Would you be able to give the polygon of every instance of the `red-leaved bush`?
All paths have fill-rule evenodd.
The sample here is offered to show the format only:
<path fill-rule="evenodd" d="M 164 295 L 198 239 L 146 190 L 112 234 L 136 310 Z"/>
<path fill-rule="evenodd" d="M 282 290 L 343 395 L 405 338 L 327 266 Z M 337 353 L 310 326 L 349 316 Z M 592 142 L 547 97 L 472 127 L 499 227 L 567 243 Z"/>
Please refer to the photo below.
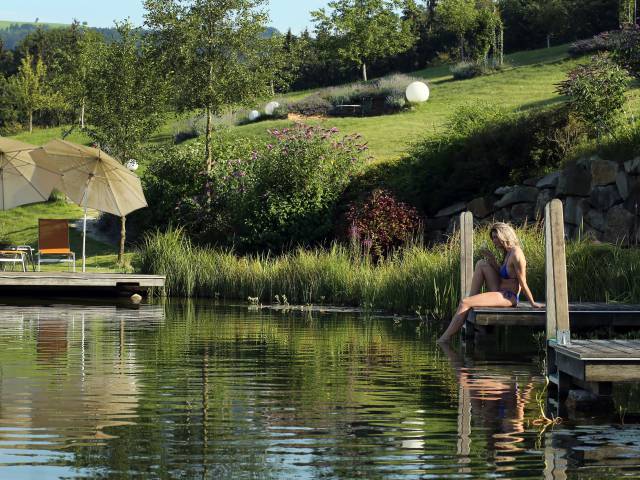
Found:
<path fill-rule="evenodd" d="M 396 247 L 407 241 L 419 226 L 419 218 L 416 209 L 395 199 L 391 193 L 382 189 L 376 189 L 363 201 L 351 203 L 345 219 L 348 230 L 347 234 L 352 243 L 363 246 L 366 252 L 370 252 L 375 256 L 379 257 L 387 253 L 391 248 Z"/>

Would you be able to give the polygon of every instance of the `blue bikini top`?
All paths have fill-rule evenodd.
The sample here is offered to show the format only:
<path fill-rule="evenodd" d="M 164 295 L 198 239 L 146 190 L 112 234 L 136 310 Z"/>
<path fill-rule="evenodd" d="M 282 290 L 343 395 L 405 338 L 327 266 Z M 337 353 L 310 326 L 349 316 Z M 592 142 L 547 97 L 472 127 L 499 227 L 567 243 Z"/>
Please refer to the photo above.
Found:
<path fill-rule="evenodd" d="M 499 271 L 500 277 L 506 280 L 510 279 L 507 264 L 508 264 L 508 260 L 511 254 L 509 251 L 505 257 L 504 262 Z"/>

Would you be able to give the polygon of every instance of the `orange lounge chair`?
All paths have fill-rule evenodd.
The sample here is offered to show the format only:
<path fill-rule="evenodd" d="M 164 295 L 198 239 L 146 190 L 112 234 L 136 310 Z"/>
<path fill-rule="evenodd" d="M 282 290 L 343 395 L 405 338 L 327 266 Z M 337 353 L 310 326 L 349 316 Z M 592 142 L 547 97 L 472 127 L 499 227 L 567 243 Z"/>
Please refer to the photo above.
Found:
<path fill-rule="evenodd" d="M 50 219 L 39 219 L 38 254 L 37 268 L 39 272 L 42 263 L 69 263 L 75 273 L 75 253 L 70 250 L 69 231 L 68 220 Z"/>

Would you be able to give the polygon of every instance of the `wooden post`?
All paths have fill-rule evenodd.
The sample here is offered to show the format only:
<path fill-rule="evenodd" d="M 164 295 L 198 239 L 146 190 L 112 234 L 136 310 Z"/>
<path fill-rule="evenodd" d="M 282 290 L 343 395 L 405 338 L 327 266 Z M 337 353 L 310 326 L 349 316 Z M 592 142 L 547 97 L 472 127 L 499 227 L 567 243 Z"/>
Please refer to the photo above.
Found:
<path fill-rule="evenodd" d="M 460 227 L 461 249 L 460 254 L 461 290 L 461 299 L 469 296 L 470 292 L 473 273 L 473 216 L 471 212 L 463 212 L 460 217 Z"/>
<path fill-rule="evenodd" d="M 546 332 L 548 340 L 555 339 L 559 345 L 566 345 L 570 343 L 569 309 L 568 304 L 568 290 L 566 268 L 566 261 L 564 233 L 563 207 L 560 200 L 554 199 L 545 207 L 545 240 L 546 284 Z"/>

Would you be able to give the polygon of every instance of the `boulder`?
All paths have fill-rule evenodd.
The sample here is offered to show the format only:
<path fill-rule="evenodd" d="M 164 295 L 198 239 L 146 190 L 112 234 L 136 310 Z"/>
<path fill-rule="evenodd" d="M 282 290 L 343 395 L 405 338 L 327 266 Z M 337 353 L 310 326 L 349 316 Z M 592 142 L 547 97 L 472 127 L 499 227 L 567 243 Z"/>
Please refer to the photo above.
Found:
<path fill-rule="evenodd" d="M 640 157 L 636 157 L 635 159 L 628 161 L 624 163 L 624 168 L 626 172 L 627 173 L 631 175 L 640 175 Z"/>
<path fill-rule="evenodd" d="M 582 197 L 568 197 L 563 201 L 564 207 L 564 217 L 565 223 L 576 226 L 580 223 L 577 217 L 577 213 L 578 203 Z"/>
<path fill-rule="evenodd" d="M 511 211 L 511 218 L 514 223 L 522 224 L 528 221 L 530 222 L 535 220 L 535 203 L 520 203 L 512 206 Z"/>
<path fill-rule="evenodd" d="M 613 184 L 616 182 L 616 178 L 618 171 L 618 164 L 615 162 L 598 159 L 591 162 L 590 165 L 592 181 L 592 187 L 599 186 L 604 186 Z"/>
<path fill-rule="evenodd" d="M 501 198 L 499 201 L 495 202 L 495 206 L 498 208 L 503 208 L 520 203 L 535 203 L 539 192 L 537 188 L 524 186 L 517 186 L 512 190 Z"/>
<path fill-rule="evenodd" d="M 517 187 L 513 186 L 504 186 L 496 189 L 494 193 L 495 195 L 502 196 L 507 194 L 514 190 Z"/>
<path fill-rule="evenodd" d="M 606 224 L 603 237 L 604 241 L 612 243 L 628 243 L 629 241 L 634 221 L 634 216 L 621 205 L 617 205 L 610 209 L 607 213 L 605 218 Z"/>
<path fill-rule="evenodd" d="M 600 210 L 607 210 L 617 204 L 622 202 L 622 198 L 618 192 L 618 188 L 613 185 L 608 186 L 598 186 L 593 189 L 590 196 L 590 202 L 592 206 Z"/>
<path fill-rule="evenodd" d="M 592 207 L 588 199 L 584 198 L 580 198 L 577 204 L 576 211 L 576 218 L 578 226 L 583 227 L 584 219 L 589 212 L 591 211 Z"/>
<path fill-rule="evenodd" d="M 546 205 L 554 198 L 554 191 L 547 188 L 542 190 L 541 189 L 536 201 L 535 214 L 536 218 L 543 218 Z"/>
<path fill-rule="evenodd" d="M 466 202 L 458 202 L 458 203 L 442 209 L 436 213 L 435 217 L 448 217 L 462 212 L 466 210 Z"/>
<path fill-rule="evenodd" d="M 488 196 L 490 197 L 479 197 L 473 200 L 467 204 L 467 210 L 471 212 L 475 217 L 480 219 L 485 218 L 492 214 L 495 210 L 493 205 L 495 198 Z"/>
<path fill-rule="evenodd" d="M 601 242 L 603 234 L 597 230 L 594 229 L 590 227 L 587 226 L 583 229 L 582 236 L 584 239 L 589 240 L 593 242 Z"/>
<path fill-rule="evenodd" d="M 504 208 L 499 210 L 494 213 L 494 220 L 498 222 L 507 222 L 511 221 L 511 215 L 510 217 L 511 212 L 510 209 Z"/>
<path fill-rule="evenodd" d="M 426 223 L 427 227 L 427 230 L 432 230 L 434 231 L 438 230 L 443 231 L 447 229 L 449 224 L 449 217 L 438 217 L 436 218 L 427 219 Z"/>
<path fill-rule="evenodd" d="M 605 217 L 604 213 L 595 209 L 590 209 L 584 216 L 584 220 L 587 225 L 593 229 L 602 233 L 605 229 Z"/>
<path fill-rule="evenodd" d="M 532 178 L 526 179 L 523 181 L 523 185 L 528 186 L 533 186 L 533 187 L 537 186 L 538 181 L 540 181 L 540 180 L 539 176 L 538 178 Z"/>
<path fill-rule="evenodd" d="M 555 189 L 558 183 L 560 176 L 560 172 L 554 172 L 547 175 L 538 181 L 535 186 L 540 189 Z"/>
<path fill-rule="evenodd" d="M 629 178 L 625 171 L 619 171 L 616 177 L 616 185 L 619 194 L 622 199 L 625 200 L 629 197 L 630 189 Z"/>
<path fill-rule="evenodd" d="M 581 196 L 585 197 L 589 196 L 591 189 L 591 172 L 588 170 L 578 165 L 571 165 L 561 172 L 556 190 L 556 194 L 559 196 Z"/>
<path fill-rule="evenodd" d="M 627 210 L 638 215 L 640 214 L 640 184 L 633 184 L 634 182 L 630 180 L 630 189 L 628 198 L 625 200 L 624 205 Z"/>

